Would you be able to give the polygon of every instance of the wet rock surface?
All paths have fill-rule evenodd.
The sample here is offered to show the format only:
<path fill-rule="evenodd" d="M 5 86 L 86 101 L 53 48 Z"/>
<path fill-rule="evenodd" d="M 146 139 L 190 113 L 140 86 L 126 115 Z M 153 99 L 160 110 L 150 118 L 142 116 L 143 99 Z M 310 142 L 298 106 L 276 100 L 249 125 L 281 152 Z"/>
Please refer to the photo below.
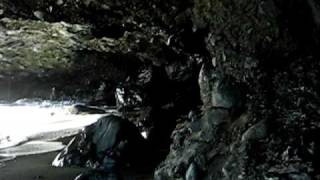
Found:
<path fill-rule="evenodd" d="M 148 157 L 150 153 L 146 144 L 146 140 L 141 135 L 137 128 L 130 122 L 121 118 L 121 117 L 113 115 L 107 115 L 107 116 L 100 118 L 96 123 L 85 128 L 82 133 L 73 138 L 66 147 L 55 159 L 52 163 L 53 166 L 60 167 L 80 166 L 95 169 L 91 174 L 100 174 L 104 176 L 121 176 L 120 169 L 128 166 L 139 167 L 148 161 L 141 157 Z"/>
<path fill-rule="evenodd" d="M 318 123 L 307 111 L 311 110 L 297 99 L 309 101 L 317 97 L 316 85 L 314 80 L 309 84 L 305 79 L 310 75 L 319 73 L 314 68 L 309 69 L 309 75 L 302 73 L 306 67 L 304 60 L 309 62 L 312 67 L 318 66 L 316 52 L 302 50 L 299 46 L 308 44 L 314 47 L 314 41 L 301 42 L 296 34 L 292 32 L 298 30 L 291 27 L 283 27 L 279 23 L 288 20 L 296 26 L 304 26 L 287 14 L 283 16 L 283 2 L 273 1 L 254 2 L 198 1 L 195 5 L 197 18 L 196 25 L 202 26 L 204 22 L 211 30 L 207 37 L 207 45 L 211 58 L 205 63 L 200 72 L 199 79 L 201 98 L 203 103 L 202 114 L 198 120 L 202 127 L 200 131 L 193 131 L 194 122 L 189 122 L 178 125 L 173 134 L 173 140 L 168 157 L 158 168 L 155 173 L 155 179 L 177 179 L 181 178 L 216 179 L 301 179 L 319 178 L 317 170 L 318 164 L 317 158 L 310 154 L 314 151 L 308 151 L 308 142 L 318 143 L 314 135 L 307 135 L 300 131 L 313 132 L 309 123 Z M 305 2 L 300 4 L 295 1 L 290 1 L 294 4 L 288 10 L 292 12 L 296 10 L 303 11 L 297 4 L 306 6 Z M 293 92 L 302 87 L 302 91 L 309 89 L 309 95 Z M 306 20 L 311 17 L 305 14 L 302 18 Z M 292 155 L 285 150 L 290 147 Z M 247 19 L 253 16 L 257 21 Z M 303 128 L 305 122 L 309 128 Z M 295 78 L 300 83 L 293 83 Z M 301 69 L 299 74 L 296 68 Z M 211 6 L 204 5 L 209 2 Z M 314 158 L 308 160 L 307 156 Z M 295 50 L 301 52 L 296 54 Z M 267 46 L 269 50 L 264 49 Z"/>
<path fill-rule="evenodd" d="M 143 149 L 144 139 L 140 134 L 138 130 L 134 125 L 118 116 L 113 115 L 109 115 L 99 119 L 96 123 L 85 128 L 81 134 L 80 134 L 71 141 L 66 149 L 57 157 L 57 161 L 53 163 L 57 166 L 69 166 L 73 165 L 88 166 L 93 166 L 97 163 L 102 163 L 98 160 L 104 161 L 103 160 L 110 150 L 110 156 L 117 156 L 117 153 L 125 152 L 133 153 L 132 155 L 139 152 L 133 148 L 140 148 L 141 152 Z M 126 150 L 127 146 L 131 146 L 131 150 Z M 126 157 L 123 154 L 122 158 Z M 93 155 L 92 157 L 89 155 Z M 128 156 L 128 158 L 132 156 Z"/>
<path fill-rule="evenodd" d="M 116 106 L 121 117 L 119 121 L 107 119 L 89 127 L 72 141 L 66 150 L 60 154 L 61 165 L 73 165 L 90 166 L 96 170 L 78 177 L 78 179 L 107 179 L 117 178 L 115 164 L 123 164 L 135 162 L 134 157 L 140 157 L 127 152 L 127 148 L 133 148 L 138 153 L 145 152 L 136 146 L 128 147 L 125 140 L 129 135 L 125 133 L 115 140 L 114 135 L 128 128 L 126 124 L 131 123 L 129 132 L 134 131 L 129 143 L 139 144 L 142 140 L 152 153 L 151 169 L 156 167 L 154 179 L 185 179 L 189 180 L 206 179 L 319 179 L 319 126 L 319 47 L 320 3 L 314 0 L 301 1 L 267 0 L 224 1 L 220 0 L 160 1 L 156 0 L 146 1 L 139 0 L 129 1 L 80 1 L 64 0 L 36 1 L 28 0 L 16 1 L 2 0 L 0 4 L 0 17 L 7 17 L 0 21 L 0 64 L 0 80 L 2 97 L 16 96 L 7 93 L 6 89 L 22 89 L 26 91 L 23 96 L 36 96 L 58 98 L 78 98 L 92 105 Z M 105 154 L 100 156 L 96 148 L 106 153 L 113 145 L 120 152 L 119 156 L 105 159 Z M 140 132 L 145 132 L 146 140 L 140 138 Z M 108 140 L 100 143 L 97 137 Z M 112 173 L 106 172 L 105 168 L 110 168 Z M 117 127 L 109 131 L 108 126 Z"/>
<path fill-rule="evenodd" d="M 79 25 L 72 25 L 64 23 L 53 23 L 53 24 L 28 20 L 18 20 L 3 18 L 1 21 L 0 34 L 1 38 L 0 57 L 1 69 L 0 67 L 1 81 L 1 99 L 19 98 L 17 94 L 21 97 L 33 95 L 34 96 L 40 96 L 49 95 L 53 86 L 53 82 L 46 83 L 46 79 L 53 71 L 62 72 L 67 72 L 71 66 L 72 62 L 72 58 L 75 50 L 80 48 L 80 39 L 84 37 L 81 34 L 88 34 L 89 30 L 88 27 Z M 38 85 L 39 90 L 37 92 L 36 89 Z M 78 32 L 79 34 L 74 34 Z"/>

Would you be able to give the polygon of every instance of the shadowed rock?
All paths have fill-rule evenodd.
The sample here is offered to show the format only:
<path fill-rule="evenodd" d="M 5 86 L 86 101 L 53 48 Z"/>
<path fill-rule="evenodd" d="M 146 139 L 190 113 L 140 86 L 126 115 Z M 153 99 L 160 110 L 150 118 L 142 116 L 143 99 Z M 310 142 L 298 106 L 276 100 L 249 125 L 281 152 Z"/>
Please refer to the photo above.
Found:
<path fill-rule="evenodd" d="M 126 120 L 114 115 L 110 115 L 101 118 L 94 124 L 87 127 L 80 134 L 73 138 L 63 151 L 59 153 L 52 163 L 53 166 L 61 167 L 76 166 L 88 167 L 100 170 L 106 173 L 118 173 L 119 168 L 124 168 L 128 163 L 132 166 L 138 166 L 144 163 L 141 158 L 148 154 L 144 138 L 140 134 L 137 128 L 132 124 Z"/>

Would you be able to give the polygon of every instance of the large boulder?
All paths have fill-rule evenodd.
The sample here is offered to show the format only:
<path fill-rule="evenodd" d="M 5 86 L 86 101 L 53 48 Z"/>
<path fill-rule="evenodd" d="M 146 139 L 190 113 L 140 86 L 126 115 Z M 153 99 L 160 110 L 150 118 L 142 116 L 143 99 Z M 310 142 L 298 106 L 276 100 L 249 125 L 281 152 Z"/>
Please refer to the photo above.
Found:
<path fill-rule="evenodd" d="M 149 153 L 147 149 L 145 140 L 135 126 L 128 121 L 118 116 L 112 115 L 101 117 L 95 124 L 86 127 L 78 136 L 74 137 L 62 152 L 58 154 L 54 161 L 52 163 L 53 166 L 60 167 L 79 166 L 84 167 L 88 167 L 106 172 L 119 173 L 115 171 L 128 165 L 133 166 L 138 166 L 143 164 L 146 157 Z"/>

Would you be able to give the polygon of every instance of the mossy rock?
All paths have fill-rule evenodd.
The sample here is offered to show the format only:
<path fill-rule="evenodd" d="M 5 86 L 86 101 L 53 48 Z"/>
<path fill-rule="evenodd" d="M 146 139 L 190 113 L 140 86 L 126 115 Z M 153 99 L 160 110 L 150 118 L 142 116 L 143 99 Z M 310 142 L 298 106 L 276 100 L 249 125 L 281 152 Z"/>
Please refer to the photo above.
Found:
<path fill-rule="evenodd" d="M 74 55 L 75 50 L 78 50 L 82 48 L 83 41 L 90 36 L 90 30 L 89 26 L 77 25 L 73 25 L 62 22 L 58 23 L 49 23 L 41 21 L 23 20 L 14 20 L 6 18 L 0 19 L 0 73 L 6 73 L 23 71 L 32 72 L 39 72 L 52 69 L 68 69 L 72 64 L 72 58 Z"/>

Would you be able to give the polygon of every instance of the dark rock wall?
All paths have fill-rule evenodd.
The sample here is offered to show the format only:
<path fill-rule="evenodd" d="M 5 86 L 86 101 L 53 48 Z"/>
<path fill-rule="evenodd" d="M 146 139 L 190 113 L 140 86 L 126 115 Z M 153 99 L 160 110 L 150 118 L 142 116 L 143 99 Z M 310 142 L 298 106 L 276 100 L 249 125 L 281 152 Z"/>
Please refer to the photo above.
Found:
<path fill-rule="evenodd" d="M 187 179 L 315 179 L 319 178 L 318 171 L 319 160 L 314 153 L 319 150 L 316 132 L 319 128 L 318 119 L 315 115 L 318 106 L 314 104 L 318 96 L 317 84 L 318 62 L 318 35 L 317 15 L 320 11 L 317 2 L 312 1 L 196 1 L 193 10 L 193 21 L 195 26 L 201 28 L 205 27 L 210 30 L 206 38 L 207 49 L 210 54 L 210 59 L 205 60 L 199 79 L 203 104 L 203 117 L 196 123 L 190 122 L 179 127 L 173 132 L 174 141 L 171 147 L 171 152 L 164 163 L 160 165 L 155 177 L 159 179 L 165 179 L 185 177 Z M 203 126 L 201 131 L 194 129 L 198 122 Z M 180 136 L 185 133 L 184 137 Z"/>

